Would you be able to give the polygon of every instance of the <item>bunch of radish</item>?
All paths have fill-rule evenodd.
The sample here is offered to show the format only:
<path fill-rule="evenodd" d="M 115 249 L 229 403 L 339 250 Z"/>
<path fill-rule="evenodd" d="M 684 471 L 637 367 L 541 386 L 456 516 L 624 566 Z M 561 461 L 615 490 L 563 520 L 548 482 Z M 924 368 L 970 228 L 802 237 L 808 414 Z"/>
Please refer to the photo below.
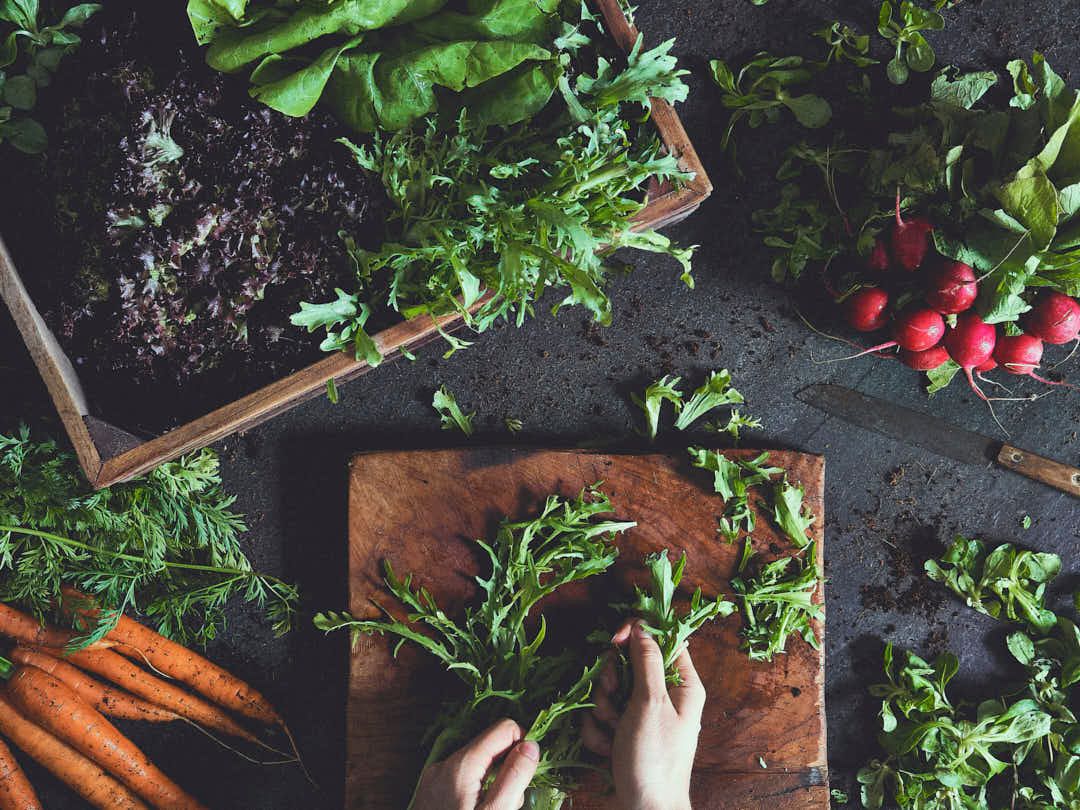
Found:
<path fill-rule="evenodd" d="M 932 371 L 951 359 L 962 368 L 973 391 L 984 400 L 988 399 L 974 379 L 997 366 L 1011 374 L 1028 376 L 1047 384 L 1060 385 L 1037 375 L 1045 344 L 1064 344 L 1080 338 L 1080 302 L 1053 290 L 1044 290 L 1035 298 L 1032 309 L 1022 318 L 1023 334 L 1013 335 L 983 321 L 973 308 L 978 296 L 980 279 L 969 265 L 940 256 L 931 249 L 933 224 L 923 218 L 903 219 L 897 195 L 895 222 L 887 236 L 879 236 L 866 262 L 866 274 L 872 280 L 843 299 L 845 319 L 854 330 L 867 333 L 890 329 L 891 339 L 869 348 L 855 356 L 897 348 L 901 362 L 917 371 Z M 921 295 L 895 313 L 889 288 L 912 286 L 914 272 L 925 278 L 924 283 L 914 282 Z M 890 273 L 902 278 L 902 284 L 889 284 Z"/>

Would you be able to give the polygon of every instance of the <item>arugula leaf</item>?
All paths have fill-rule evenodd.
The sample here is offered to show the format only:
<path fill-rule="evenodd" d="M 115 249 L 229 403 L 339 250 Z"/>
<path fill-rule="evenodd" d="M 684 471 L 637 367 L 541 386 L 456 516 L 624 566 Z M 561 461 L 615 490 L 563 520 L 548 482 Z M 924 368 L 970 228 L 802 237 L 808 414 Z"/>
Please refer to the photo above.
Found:
<path fill-rule="evenodd" d="M 464 414 L 452 393 L 443 385 L 435 392 L 432 403 L 433 408 L 439 413 L 443 430 L 458 429 L 467 436 L 471 436 L 474 430 L 472 422 L 476 412 Z"/>
<path fill-rule="evenodd" d="M 928 560 L 925 564 L 926 573 L 932 579 L 945 585 L 964 600 L 969 607 L 991 616 L 1026 624 L 1043 633 L 1054 625 L 1057 616 L 1044 605 L 1045 586 L 1060 572 L 1061 560 L 1057 555 L 1026 550 L 1005 542 L 991 551 L 982 541 L 958 536 L 940 560 Z"/>
<path fill-rule="evenodd" d="M 784 472 L 781 468 L 764 466 L 769 454 L 764 452 L 754 459 L 731 461 L 722 452 L 692 447 L 688 450 L 693 466 L 712 471 L 714 475 L 713 488 L 724 500 L 724 513 L 719 519 L 719 531 L 730 542 L 735 542 L 743 530 L 748 533 L 753 531 L 756 519 L 749 502 L 749 488 L 770 482 L 771 478 Z"/>
<path fill-rule="evenodd" d="M 724 405 L 744 403 L 744 399 L 740 392 L 731 386 L 731 373 L 726 369 L 711 372 L 705 382 L 694 391 L 690 399 L 682 406 L 674 426 L 680 430 L 685 430 L 694 422 L 713 409 Z"/>
<path fill-rule="evenodd" d="M 773 502 L 774 510 L 774 520 L 795 546 L 801 549 L 810 542 L 807 532 L 816 519 L 812 512 L 804 505 L 805 489 L 800 485 L 791 485 L 786 476 L 775 486 Z"/>
<path fill-rule="evenodd" d="M 700 588 L 695 589 L 686 612 L 679 616 L 673 603 L 678 587 L 681 582 L 687 558 L 685 552 L 673 567 L 666 549 L 646 557 L 645 564 L 650 573 L 650 589 L 635 588 L 635 603 L 615 606 L 634 613 L 644 620 L 645 627 L 654 637 L 662 650 L 667 681 L 676 684 L 680 682 L 675 662 L 689 637 L 708 621 L 729 615 L 736 609 L 734 604 L 719 597 L 711 600 L 703 597 Z"/>
<path fill-rule="evenodd" d="M 373 367 L 378 366 L 384 358 L 373 338 L 363 329 L 371 314 L 370 305 L 359 301 L 357 296 L 336 288 L 337 300 L 322 304 L 300 303 L 301 311 L 290 316 L 290 322 L 294 325 L 306 328 L 309 333 L 321 328 L 326 330 L 326 337 L 319 346 L 324 351 L 352 350 L 357 360 L 363 360 Z M 334 329 L 340 325 L 340 332 Z"/>
<path fill-rule="evenodd" d="M 738 409 L 733 409 L 726 423 L 712 423 L 706 426 L 706 429 L 714 432 L 725 433 L 729 434 L 737 442 L 740 438 L 741 430 L 745 428 L 755 430 L 763 428 L 762 421 L 758 418 L 747 415 L 743 415 Z"/>
<path fill-rule="evenodd" d="M 661 409 L 664 401 L 671 402 L 677 414 L 683 407 L 682 394 L 677 387 L 682 378 L 665 376 L 646 387 L 643 397 L 633 394 L 630 399 L 645 412 L 649 438 L 654 441 L 657 434 Z"/>
<path fill-rule="evenodd" d="M 753 577 L 744 575 L 754 557 L 749 536 L 747 536 L 739 569 L 739 576 L 732 580 L 732 588 L 740 599 L 745 625 L 742 631 L 742 645 L 752 661 L 772 661 L 775 655 L 785 653 L 789 637 L 793 634 L 799 635 L 815 649 L 821 648 L 811 622 L 821 616 L 823 608 L 812 600 L 820 581 L 816 565 L 814 542 L 807 545 L 804 554 L 780 558 L 761 567 Z"/>
<path fill-rule="evenodd" d="M 490 563 L 490 576 L 477 578 L 479 602 L 465 610 L 462 619 L 454 620 L 439 608 L 434 596 L 422 587 L 413 587 L 411 575 L 401 579 L 386 562 L 386 587 L 409 613 L 403 622 L 387 612 L 383 619 L 359 620 L 346 613 L 319 613 L 314 624 L 327 632 L 348 629 L 355 643 L 361 634 L 379 634 L 396 638 L 395 652 L 406 641 L 418 644 L 441 661 L 470 691 L 464 699 L 448 706 L 435 725 L 436 736 L 427 762 L 436 762 L 497 719 L 509 716 L 527 729 L 526 738 L 541 742 L 541 760 L 529 788 L 528 803 L 538 796 L 561 797 L 573 784 L 573 770 L 584 766 L 577 724 L 583 710 L 591 707 L 588 693 L 604 659 L 600 658 L 580 672 L 570 651 L 550 655 L 545 648 L 546 624 L 542 616 L 536 626 L 527 622 L 537 604 L 561 587 L 606 572 L 616 560 L 615 537 L 636 524 L 602 519 L 598 516 L 611 511 L 610 501 L 595 487 L 570 500 L 551 496 L 536 517 L 520 522 L 503 521 L 493 541 L 476 540 Z"/>

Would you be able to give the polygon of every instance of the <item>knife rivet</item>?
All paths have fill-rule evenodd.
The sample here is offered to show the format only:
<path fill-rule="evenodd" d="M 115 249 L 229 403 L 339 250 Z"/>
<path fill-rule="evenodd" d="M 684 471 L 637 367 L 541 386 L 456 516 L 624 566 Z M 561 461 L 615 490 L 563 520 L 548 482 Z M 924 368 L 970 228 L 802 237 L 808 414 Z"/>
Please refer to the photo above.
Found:
<path fill-rule="evenodd" d="M 1011 459 L 1013 463 L 1019 463 L 1023 461 L 1023 456 L 1020 452 L 1015 452 L 1011 455 Z"/>
<path fill-rule="evenodd" d="M 1071 478 L 1071 480 L 1074 486 L 1080 487 L 1080 473 L 1074 473 Z"/>

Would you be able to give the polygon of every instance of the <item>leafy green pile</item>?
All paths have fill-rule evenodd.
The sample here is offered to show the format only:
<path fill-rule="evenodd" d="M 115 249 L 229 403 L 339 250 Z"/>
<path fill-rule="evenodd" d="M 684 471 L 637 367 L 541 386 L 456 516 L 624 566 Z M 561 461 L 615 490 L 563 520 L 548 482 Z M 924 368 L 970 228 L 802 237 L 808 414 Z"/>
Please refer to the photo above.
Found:
<path fill-rule="evenodd" d="M 140 479 L 94 492 L 87 485 L 72 454 L 60 451 L 52 441 L 37 442 L 25 427 L 13 435 L 0 435 L 0 601 L 21 603 L 40 617 L 52 614 L 63 584 L 91 593 L 104 608 L 97 626 L 81 628 L 86 633 L 79 643 L 86 644 L 110 631 L 121 612 L 138 609 L 156 621 L 162 633 L 183 642 L 211 640 L 224 620 L 224 605 L 235 595 L 264 607 L 279 634 L 289 630 L 297 596 L 295 588 L 273 577 L 253 572 L 238 537 L 247 527 L 231 507 L 235 499 L 222 491 L 217 458 L 209 449 L 163 465 Z"/>
<path fill-rule="evenodd" d="M 664 153 L 655 136 L 643 136 L 622 111 L 627 102 L 648 108 L 652 98 L 681 101 L 688 91 L 670 51 L 671 41 L 645 52 L 639 40 L 622 71 L 600 56 L 594 73 L 578 72 L 573 83 L 562 76 L 559 99 L 539 117 L 506 129 L 491 128 L 464 109 L 447 132 L 444 118 L 387 136 L 377 132 L 370 147 L 345 143 L 362 167 L 380 176 L 395 210 L 385 242 L 379 250 L 350 249 L 357 268 L 358 292 L 327 304 L 305 304 L 292 320 L 295 325 L 326 330 L 325 350 L 347 349 L 370 363 L 379 361 L 373 343 L 363 328 L 375 298 L 383 296 L 390 307 L 408 317 L 461 313 L 469 327 L 482 332 L 501 318 L 521 325 L 545 290 L 552 287 L 565 293 L 554 309 L 571 304 L 583 304 L 602 325 L 611 323 L 611 303 L 604 289 L 610 269 L 604 258 L 618 248 L 629 247 L 669 254 L 682 263 L 682 280 L 691 287 L 690 264 L 693 249 L 679 249 L 658 232 L 636 228 L 631 219 L 646 205 L 641 190 L 649 178 L 684 180 L 675 157 Z M 561 40 L 567 60 L 589 41 L 577 27 L 575 37 Z"/>
<path fill-rule="evenodd" d="M 1061 560 L 1057 555 L 1020 549 L 1007 542 L 989 551 L 981 540 L 958 537 L 940 561 L 928 560 L 925 565 L 926 574 L 933 580 L 944 584 L 963 599 L 969 607 L 994 617 L 1027 624 L 1042 631 L 1051 630 L 1056 620 L 1055 614 L 1044 606 L 1045 586 L 1060 572 Z"/>
<path fill-rule="evenodd" d="M 0 0 L 0 143 L 7 142 L 13 147 L 23 152 L 34 154 L 45 151 L 49 138 L 40 123 L 27 114 L 36 106 L 39 90 L 48 86 L 63 57 L 78 46 L 82 40 L 73 30 L 80 28 L 102 6 L 89 3 L 70 6 L 58 21 L 49 25 L 42 24 L 39 0 Z"/>
<path fill-rule="evenodd" d="M 199 44 L 209 45 L 207 63 L 222 72 L 250 71 L 251 95 L 276 110 L 292 116 L 306 116 L 320 101 L 340 120 L 356 132 L 396 131 L 438 110 L 452 118 L 461 107 L 468 107 L 473 120 L 505 125 L 528 119 L 547 104 L 563 72 L 551 43 L 563 28 L 558 10 L 562 0 L 489 0 L 469 4 L 466 10 L 447 9 L 445 0 L 394 1 L 376 0 L 342 0 L 288 5 L 272 0 L 188 0 L 188 16 Z"/>
<path fill-rule="evenodd" d="M 942 560 L 927 562 L 928 573 L 960 594 L 973 609 L 1017 623 L 1020 628 L 1007 635 L 1007 649 L 1026 671 L 1025 682 L 999 696 L 996 683 L 992 697 L 975 705 L 955 704 L 946 693 L 947 686 L 960 667 L 956 656 L 945 652 L 932 665 L 908 651 L 895 656 L 892 644 L 885 647 L 886 682 L 871 687 L 871 694 L 882 699 L 880 739 L 886 758 L 873 760 L 859 772 L 863 806 L 873 810 L 887 806 L 925 810 L 1007 807 L 1017 810 L 1045 810 L 1080 807 L 1080 723 L 1076 720 L 1075 687 L 1080 680 L 1080 632 L 1071 620 L 1048 611 L 1043 604 L 1044 588 L 1061 567 L 1056 555 L 1031 552 L 1005 543 L 990 552 L 979 542 L 959 537 Z"/>
<path fill-rule="evenodd" d="M 786 652 L 789 636 L 794 633 L 815 649 L 820 649 L 820 642 L 815 634 L 812 622 L 821 617 L 823 610 L 821 605 L 813 601 L 820 579 L 816 562 L 815 544 L 808 543 L 802 553 L 778 559 L 760 566 L 760 570 L 752 576 L 743 576 L 750 566 L 754 557 L 751 541 L 747 536 L 738 569 L 740 576 L 732 580 L 732 587 L 740 600 L 745 623 L 742 633 L 743 646 L 752 661 L 772 661 L 775 655 Z"/>
<path fill-rule="evenodd" d="M 409 612 L 404 621 L 387 611 L 384 619 L 358 620 L 346 613 L 318 614 L 315 625 L 327 631 L 349 628 L 354 641 L 363 633 L 396 636 L 397 646 L 411 640 L 439 659 L 466 684 L 466 697 L 448 707 L 432 729 L 436 736 L 427 762 L 436 762 L 498 718 L 510 716 L 527 730 L 525 738 L 542 742 L 540 762 L 525 805 L 540 810 L 557 810 L 574 780 L 573 771 L 584 766 L 577 723 L 581 711 L 590 707 L 589 694 L 604 659 L 600 657 L 582 671 L 579 652 L 565 650 L 551 655 L 545 646 L 547 627 L 544 616 L 532 619 L 533 608 L 564 585 L 605 573 L 617 557 L 615 537 L 636 524 L 599 518 L 612 510 L 610 501 L 594 486 L 571 501 L 552 496 L 536 518 L 519 522 L 503 521 L 493 542 L 477 541 L 491 563 L 488 578 L 478 578 L 482 601 L 466 610 L 461 622 L 446 615 L 426 588 L 413 588 L 411 575 L 400 580 L 387 562 L 386 586 Z M 641 614 L 664 651 L 670 679 L 674 679 L 673 659 L 691 633 L 705 622 L 732 612 L 731 602 L 703 598 L 699 588 L 692 596 L 688 610 L 680 617 L 672 602 L 684 570 L 685 556 L 673 568 L 665 551 L 645 560 L 651 574 L 651 590 L 638 589 L 635 604 L 622 606 Z"/>

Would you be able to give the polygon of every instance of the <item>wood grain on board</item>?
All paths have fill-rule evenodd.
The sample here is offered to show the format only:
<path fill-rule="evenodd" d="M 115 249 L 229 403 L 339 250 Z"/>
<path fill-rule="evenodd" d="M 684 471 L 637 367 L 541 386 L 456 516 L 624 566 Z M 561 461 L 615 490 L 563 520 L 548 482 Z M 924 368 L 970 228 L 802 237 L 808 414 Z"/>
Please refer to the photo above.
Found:
<path fill-rule="evenodd" d="M 610 573 L 563 589 L 541 608 L 552 627 L 584 634 L 593 629 L 607 604 L 632 592 L 633 582 L 644 582 L 643 556 L 663 548 L 688 555 L 684 588 L 730 595 L 739 547 L 725 543 L 715 531 L 723 501 L 712 492 L 711 473 L 691 468 L 686 459 L 659 454 L 609 454 L 571 450 L 547 451 L 494 448 L 370 453 L 357 456 L 350 467 L 350 612 L 365 619 L 379 615 L 375 603 L 394 605 L 381 580 L 382 560 L 389 560 L 401 577 L 411 571 L 453 618 L 477 595 L 472 576 L 483 572 L 473 539 L 492 536 L 501 518 L 532 516 L 549 494 L 574 495 L 583 487 L 601 480 L 618 519 L 639 522 L 620 539 L 620 558 Z M 694 772 L 693 796 L 696 810 L 827 808 L 829 803 L 825 740 L 823 655 L 796 637 L 773 663 L 751 663 L 738 646 L 738 615 L 711 623 L 694 637 L 690 647 L 709 694 Z M 424 652 L 406 644 L 394 661 L 388 639 L 364 636 L 352 654 L 347 717 L 347 809 L 396 810 L 405 806 L 426 752 L 424 732 L 458 682 Z M 774 450 L 769 458 L 807 488 L 807 503 L 819 517 L 811 532 L 822 551 L 824 459 L 816 456 Z M 754 545 L 767 559 L 792 552 L 754 498 L 758 516 Z M 611 808 L 598 783 L 592 780 L 574 794 L 574 810 Z"/>
<path fill-rule="evenodd" d="M 344 382 L 371 370 L 371 366 L 346 353 L 332 355 L 157 437 L 143 439 L 90 414 L 81 387 L 69 360 L 40 317 L 0 239 L 0 290 L 41 374 L 90 483 L 99 488 L 140 475 L 169 460 L 208 445 L 234 433 L 251 428 L 308 399 L 322 394 L 329 380 Z M 678 186 L 669 182 L 649 184 L 647 204 L 634 219 L 633 230 L 659 228 L 676 222 L 691 214 L 712 191 L 712 185 L 672 105 L 655 100 L 650 118 L 666 150 L 677 157 L 681 168 L 694 176 Z M 420 317 L 393 325 L 373 335 L 387 362 L 438 337 L 439 330 L 451 330 L 462 325 L 462 315 L 456 312 L 436 319 Z M 608 30 L 619 47 L 629 51 L 639 34 L 626 18 L 617 0 L 594 0 Z"/>

